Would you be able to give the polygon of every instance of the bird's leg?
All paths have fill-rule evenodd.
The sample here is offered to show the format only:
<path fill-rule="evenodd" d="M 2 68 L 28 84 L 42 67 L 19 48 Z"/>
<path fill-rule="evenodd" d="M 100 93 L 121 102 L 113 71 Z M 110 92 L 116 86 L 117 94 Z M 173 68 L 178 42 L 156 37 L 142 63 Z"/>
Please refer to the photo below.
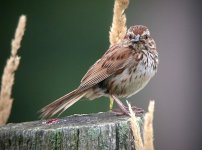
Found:
<path fill-rule="evenodd" d="M 125 115 L 123 114 L 129 115 L 129 111 L 128 107 L 124 106 L 124 105 L 116 96 L 112 95 L 112 97 L 114 100 L 118 105 L 121 110 L 122 111 L 115 109 L 117 110 L 113 110 L 113 114 L 114 113 L 117 115 Z M 132 110 L 134 111 L 136 115 L 139 115 L 144 113 L 144 110 L 141 108 L 137 108 L 139 107 L 132 106 Z"/>
<path fill-rule="evenodd" d="M 113 95 L 111 96 L 118 105 L 122 112 L 123 113 L 128 115 L 129 113 L 125 106 L 124 105 L 116 96 Z M 115 113 L 116 113 L 116 112 L 115 111 Z"/>
<path fill-rule="evenodd" d="M 109 98 L 110 102 L 109 107 L 109 111 L 111 112 L 113 108 L 114 99 L 110 96 Z"/>

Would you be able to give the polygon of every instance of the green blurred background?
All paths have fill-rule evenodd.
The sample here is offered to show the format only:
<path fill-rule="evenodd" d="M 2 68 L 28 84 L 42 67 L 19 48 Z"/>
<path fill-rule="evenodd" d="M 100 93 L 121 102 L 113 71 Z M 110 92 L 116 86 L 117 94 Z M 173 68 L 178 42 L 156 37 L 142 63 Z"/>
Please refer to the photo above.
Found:
<path fill-rule="evenodd" d="M 108 33 L 111 22 L 113 1 L 107 3 L 97 2 L 96 1 L 92 2 L 80 1 L 79 6 L 76 2 L 60 1 L 20 1 L 13 3 L 4 3 L 5 10 L 3 18 L 3 22 L 4 29 L 0 31 L 5 35 L 2 39 L 1 48 L 4 47 L 1 51 L 1 56 L 5 60 L 1 60 L 1 69 L 5 65 L 6 59 L 9 55 L 10 45 L 18 19 L 21 14 L 26 14 L 27 18 L 28 18 L 26 31 L 19 54 L 22 57 L 20 66 L 16 74 L 16 81 L 14 87 L 13 96 L 15 99 L 12 114 L 10 121 L 15 122 L 34 120 L 38 118 L 37 112 L 40 108 L 75 88 L 79 85 L 80 80 L 87 70 L 102 54 L 107 49 L 109 44 L 108 39 Z M 107 110 L 108 100 L 99 100 L 101 101 L 85 102 L 81 102 L 68 110 L 65 115 L 76 113 L 87 113 Z"/>
<path fill-rule="evenodd" d="M 21 60 L 19 68 L 16 73 L 16 77 L 13 92 L 14 103 L 11 116 L 8 122 L 22 122 L 26 121 L 37 120 L 39 115 L 37 111 L 49 103 L 77 87 L 81 79 L 91 65 L 106 51 L 109 46 L 109 33 L 112 17 L 113 0 L 97 0 L 73 1 L 61 0 L 55 1 L 51 0 L 35 1 L 19 0 L 17 1 L 5 0 L 0 2 L 0 75 L 10 54 L 10 43 L 15 31 L 19 16 L 24 13 L 28 18 L 26 30 L 19 53 Z M 130 5 L 126 12 L 127 14 L 127 25 L 142 24 L 148 26 L 153 37 L 155 38 L 160 55 L 160 64 L 158 73 L 145 89 L 129 99 L 131 103 L 147 110 L 147 107 L 150 99 L 156 99 L 155 123 L 155 141 L 156 149 L 166 150 L 175 149 L 181 150 L 202 148 L 201 143 L 201 121 L 197 119 L 201 117 L 201 101 L 202 97 L 200 91 L 201 81 L 201 48 L 200 44 L 201 40 L 201 23 L 200 10 L 201 2 L 198 0 L 191 1 L 187 0 L 174 1 L 152 0 L 131 0 Z M 101 98 L 94 101 L 80 101 L 67 110 L 62 116 L 83 113 L 90 113 L 104 111 L 108 111 L 109 102 L 107 98 Z"/>

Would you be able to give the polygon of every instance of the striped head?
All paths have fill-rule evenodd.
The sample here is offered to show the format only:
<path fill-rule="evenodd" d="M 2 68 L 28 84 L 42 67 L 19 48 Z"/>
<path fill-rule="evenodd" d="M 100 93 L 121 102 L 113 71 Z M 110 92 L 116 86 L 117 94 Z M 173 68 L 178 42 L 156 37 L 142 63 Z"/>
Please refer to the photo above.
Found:
<path fill-rule="evenodd" d="M 134 25 L 136 26 L 131 26 L 127 31 L 127 33 L 124 39 L 125 39 L 129 40 L 131 45 L 134 49 L 140 50 L 144 49 L 143 50 L 153 51 L 151 50 L 156 50 L 156 44 L 153 38 L 151 37 L 149 29 L 145 26 L 141 25 Z"/>

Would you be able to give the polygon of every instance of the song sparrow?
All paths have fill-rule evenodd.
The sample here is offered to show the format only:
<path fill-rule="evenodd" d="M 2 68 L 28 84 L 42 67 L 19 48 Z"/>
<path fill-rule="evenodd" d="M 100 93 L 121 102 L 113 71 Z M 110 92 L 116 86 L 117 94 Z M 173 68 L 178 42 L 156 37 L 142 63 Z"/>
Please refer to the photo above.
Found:
<path fill-rule="evenodd" d="M 91 100 L 99 97 L 104 96 L 110 97 L 115 100 L 122 111 L 127 114 L 128 112 L 126 108 L 118 98 L 129 97 L 135 94 L 145 87 L 145 86 L 149 81 L 155 74 L 157 70 L 158 62 L 158 53 L 156 47 L 155 41 L 150 35 L 150 33 L 147 27 L 140 25 L 132 26 L 128 29 L 124 38 L 119 43 L 114 45 L 108 49 L 102 57 L 90 68 L 82 79 L 80 84 L 77 89 L 67 94 L 55 101 L 41 109 L 41 117 L 49 117 L 54 115 L 57 113 L 61 113 L 64 111 L 83 97 L 85 97 Z"/>

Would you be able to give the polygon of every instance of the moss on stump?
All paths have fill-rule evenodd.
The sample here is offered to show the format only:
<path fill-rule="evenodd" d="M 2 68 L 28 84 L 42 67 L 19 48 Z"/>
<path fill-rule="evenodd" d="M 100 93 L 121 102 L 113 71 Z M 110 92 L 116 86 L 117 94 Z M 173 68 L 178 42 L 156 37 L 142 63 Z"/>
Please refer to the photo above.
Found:
<path fill-rule="evenodd" d="M 36 121 L 32 122 L 19 123 L 15 124 L 10 123 L 4 126 L 0 126 L 0 150 L 9 150 L 13 149 L 26 150 L 128 150 L 135 149 L 133 138 L 127 116 L 116 116 L 111 113 L 96 113 L 98 114 L 80 115 L 76 115 L 65 117 L 52 124 L 46 124 L 45 120 Z M 138 117 L 138 123 L 142 129 L 142 119 Z"/>

